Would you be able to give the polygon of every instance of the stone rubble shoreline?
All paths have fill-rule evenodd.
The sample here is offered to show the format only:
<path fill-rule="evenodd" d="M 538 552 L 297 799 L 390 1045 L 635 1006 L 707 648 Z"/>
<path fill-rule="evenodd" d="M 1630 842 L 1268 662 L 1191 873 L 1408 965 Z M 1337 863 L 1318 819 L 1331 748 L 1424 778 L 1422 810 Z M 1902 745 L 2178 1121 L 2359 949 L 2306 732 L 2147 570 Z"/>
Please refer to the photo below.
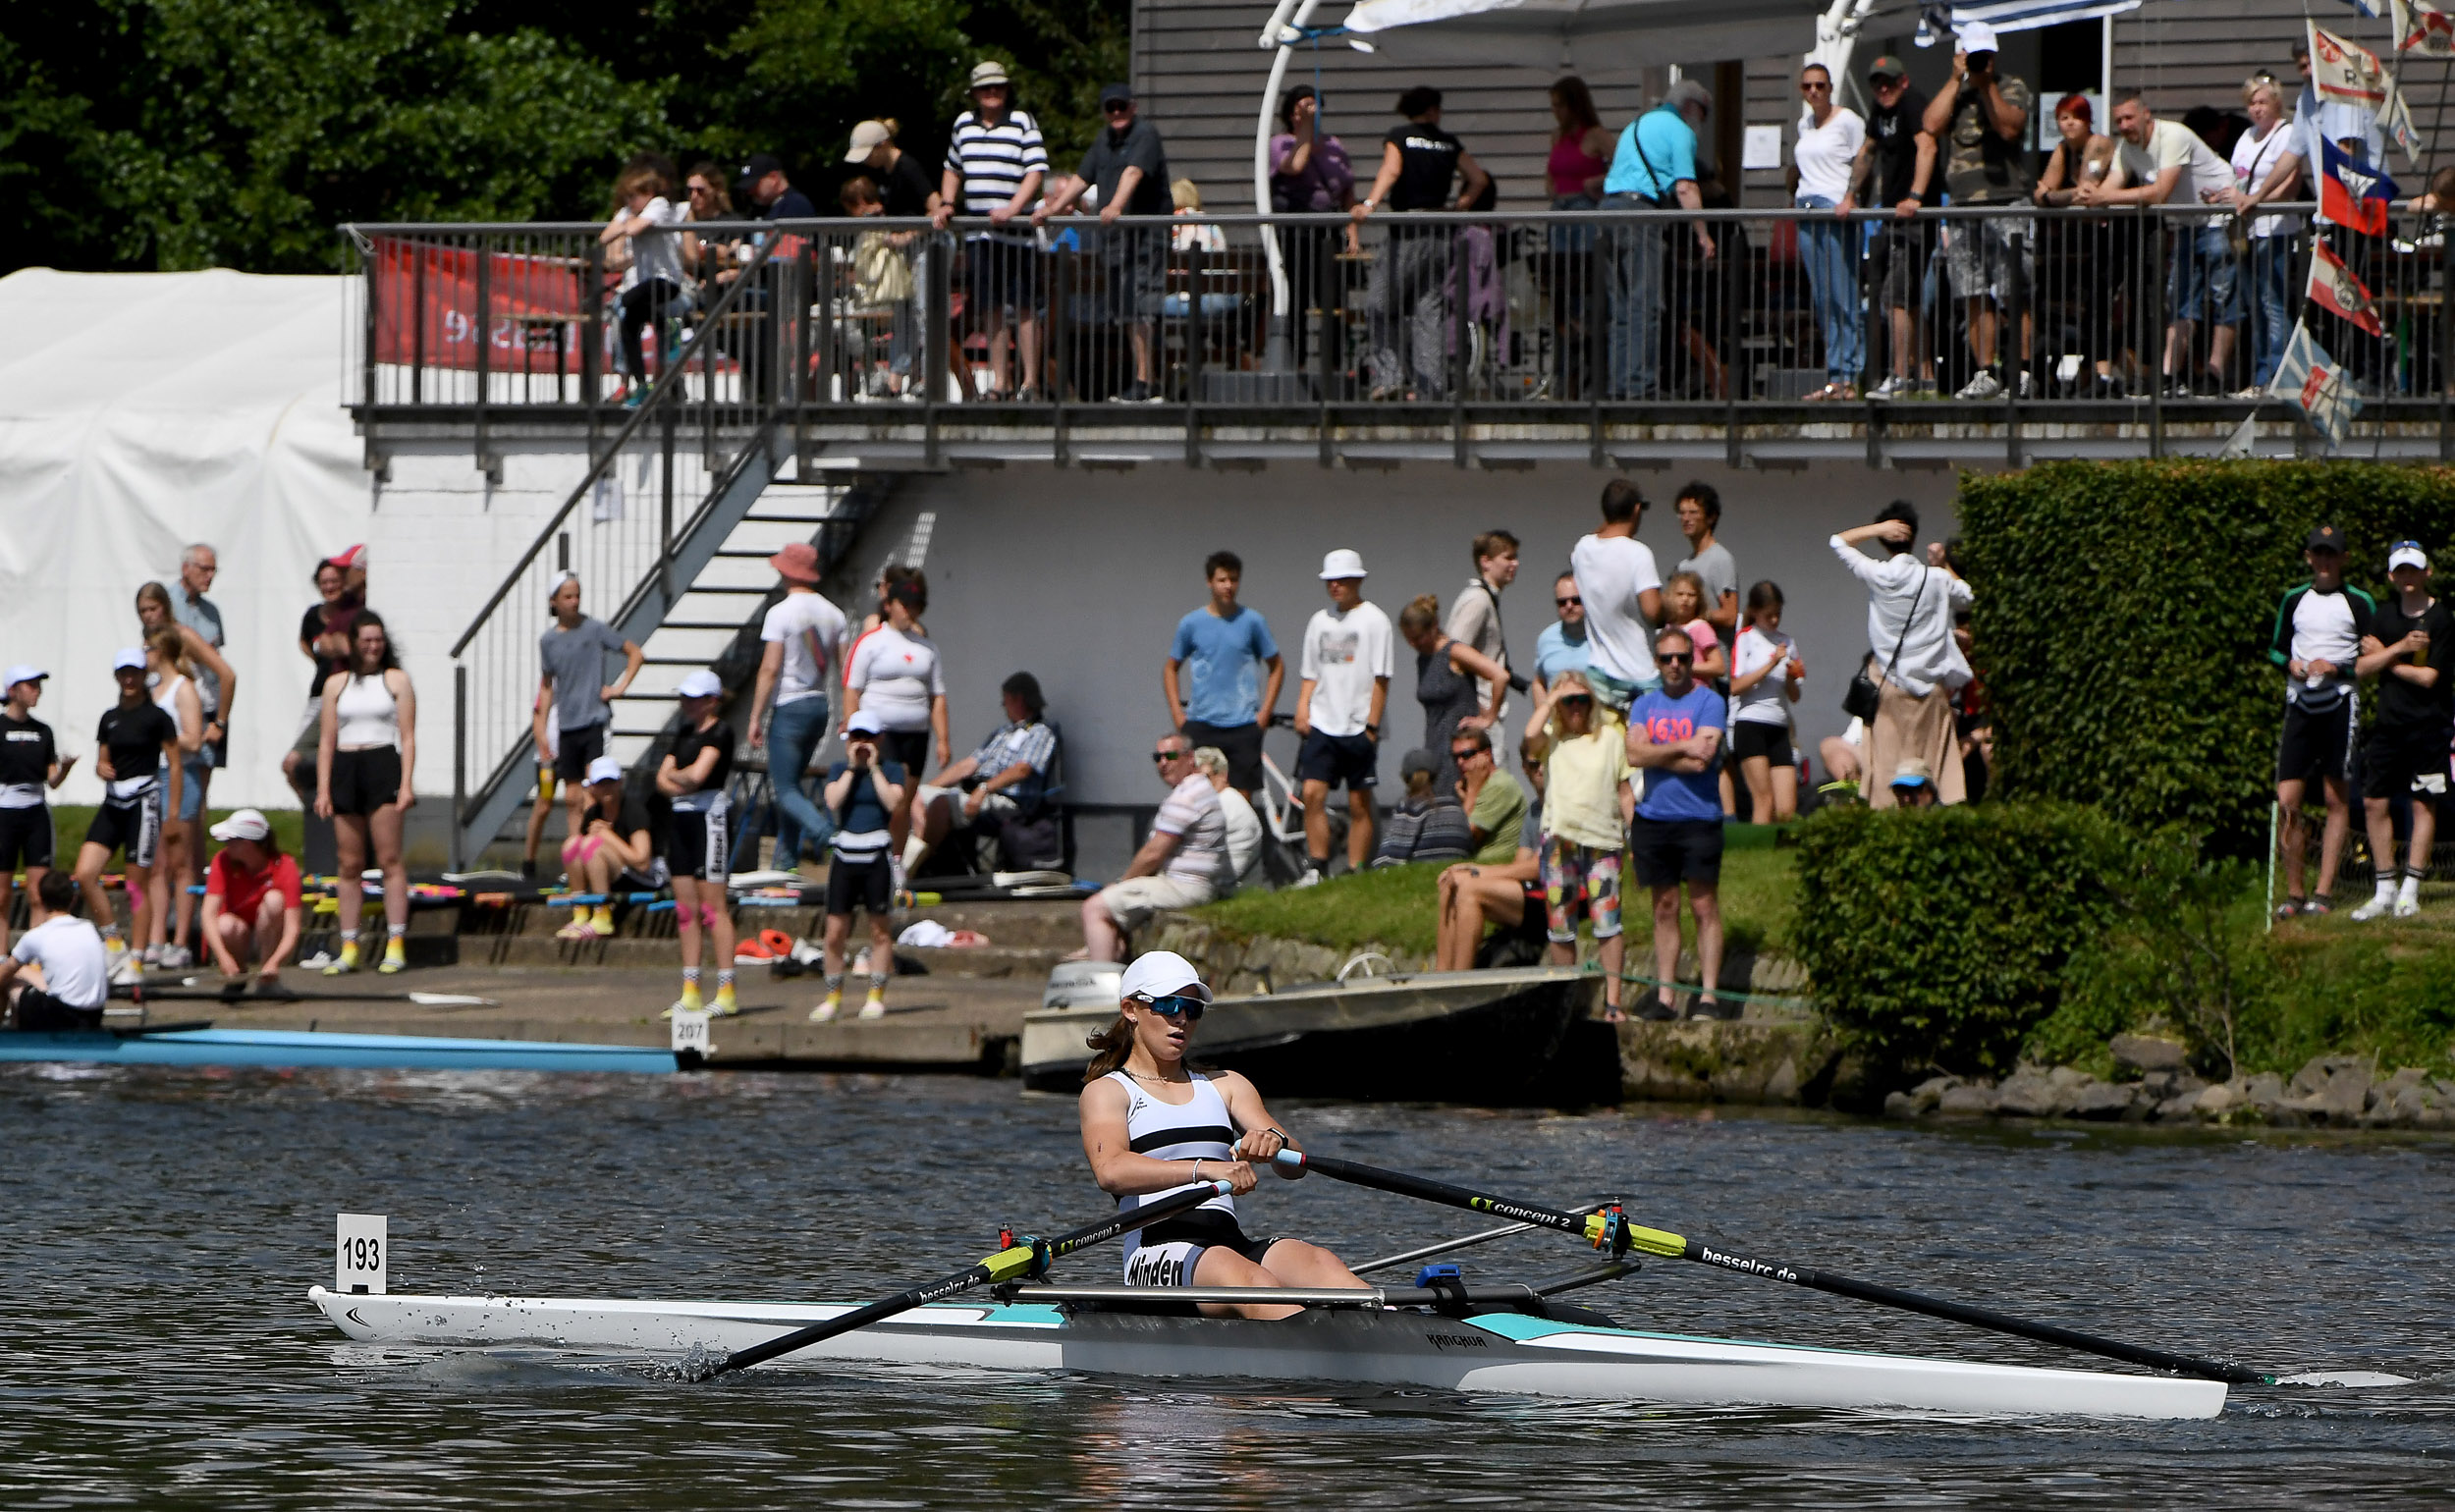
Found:
<path fill-rule="evenodd" d="M 2289 1079 L 2268 1071 L 2213 1083 L 2190 1073 L 2184 1045 L 2154 1036 L 2122 1035 L 2110 1043 L 2116 1063 L 2137 1078 L 2108 1081 L 2070 1066 L 2022 1065 L 2000 1083 L 1944 1075 L 1887 1095 L 1883 1112 L 1892 1117 L 2069 1118 L 2172 1125 L 2219 1124 L 2435 1129 L 2455 1128 L 2455 1081 L 2409 1066 L 2382 1077 L 2373 1057 L 2335 1054 L 2314 1057 Z"/>

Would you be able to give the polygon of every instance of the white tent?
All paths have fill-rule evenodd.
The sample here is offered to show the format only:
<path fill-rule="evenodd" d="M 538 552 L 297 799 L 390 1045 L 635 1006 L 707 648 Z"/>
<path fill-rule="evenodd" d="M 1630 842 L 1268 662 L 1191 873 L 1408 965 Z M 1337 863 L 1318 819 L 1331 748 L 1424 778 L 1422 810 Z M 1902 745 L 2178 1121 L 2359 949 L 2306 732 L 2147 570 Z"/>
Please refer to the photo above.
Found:
<path fill-rule="evenodd" d="M 312 673 L 295 645 L 300 616 L 313 599 L 312 567 L 321 558 L 367 537 L 374 493 L 342 393 L 352 281 L 341 277 L 261 277 L 219 270 L 177 274 L 73 274 L 33 268 L 0 279 L 0 325 L 11 337 L 0 358 L 0 664 L 30 663 L 53 675 L 38 712 L 81 762 L 59 797 L 73 803 L 99 799 L 91 760 L 96 720 L 116 695 L 109 669 L 113 650 L 138 640 L 134 594 L 148 579 L 174 587 L 183 546 L 199 539 L 217 547 L 222 574 L 212 595 L 225 616 L 229 659 L 241 681 L 229 768 L 214 779 L 215 806 L 296 804 L 279 774 Z"/>

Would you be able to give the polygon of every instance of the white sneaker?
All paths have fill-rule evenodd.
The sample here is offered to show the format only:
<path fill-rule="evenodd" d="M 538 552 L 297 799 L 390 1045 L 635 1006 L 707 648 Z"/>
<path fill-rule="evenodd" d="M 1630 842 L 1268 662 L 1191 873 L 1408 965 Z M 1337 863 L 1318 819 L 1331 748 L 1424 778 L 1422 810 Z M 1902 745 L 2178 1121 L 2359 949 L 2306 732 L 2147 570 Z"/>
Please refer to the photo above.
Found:
<path fill-rule="evenodd" d="M 2001 384 L 1991 371 L 1982 370 L 1954 395 L 1956 400 L 1971 402 L 1992 401 L 2001 397 L 2004 391 Z"/>
<path fill-rule="evenodd" d="M 2416 917 L 2420 911 L 2420 904 L 2417 896 L 2399 894 L 2395 900 L 2392 911 L 2394 917 L 2400 919 Z"/>
<path fill-rule="evenodd" d="M 2393 893 L 2378 893 L 2368 902 L 2351 911 L 2350 918 L 2356 922 L 2370 922 L 2386 915 L 2395 904 Z"/>
<path fill-rule="evenodd" d="M 110 967 L 107 979 L 109 984 L 115 986 L 128 986 L 140 985 L 144 978 L 144 963 L 137 953 L 124 951 L 116 963 Z"/>
<path fill-rule="evenodd" d="M 1324 880 L 1320 871 L 1308 867 L 1301 877 L 1290 886 L 1296 889 L 1305 889 L 1318 886 Z"/>
<path fill-rule="evenodd" d="M 1903 375 L 1893 375 L 1887 377 L 1867 394 L 1870 400 L 1893 400 L 1905 397 L 1913 390 L 1913 382 Z"/>
<path fill-rule="evenodd" d="M 170 945 L 165 946 L 158 964 L 163 968 L 169 970 L 179 970 L 188 968 L 193 964 L 193 957 L 187 947 L 175 945 Z"/>

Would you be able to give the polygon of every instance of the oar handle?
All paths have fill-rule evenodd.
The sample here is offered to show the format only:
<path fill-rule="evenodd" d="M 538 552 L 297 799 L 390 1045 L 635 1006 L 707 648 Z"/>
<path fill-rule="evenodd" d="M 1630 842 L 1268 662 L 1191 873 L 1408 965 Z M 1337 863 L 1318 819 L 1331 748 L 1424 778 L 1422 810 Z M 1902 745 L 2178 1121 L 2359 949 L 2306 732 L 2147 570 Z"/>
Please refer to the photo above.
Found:
<path fill-rule="evenodd" d="M 791 1353 L 983 1284 L 993 1284 L 1043 1273 L 1052 1260 L 1230 1194 L 1229 1182 L 1212 1180 L 1048 1240 L 1027 1237 L 972 1266 L 837 1317 L 734 1352 L 713 1366 L 702 1378 L 709 1378 Z"/>

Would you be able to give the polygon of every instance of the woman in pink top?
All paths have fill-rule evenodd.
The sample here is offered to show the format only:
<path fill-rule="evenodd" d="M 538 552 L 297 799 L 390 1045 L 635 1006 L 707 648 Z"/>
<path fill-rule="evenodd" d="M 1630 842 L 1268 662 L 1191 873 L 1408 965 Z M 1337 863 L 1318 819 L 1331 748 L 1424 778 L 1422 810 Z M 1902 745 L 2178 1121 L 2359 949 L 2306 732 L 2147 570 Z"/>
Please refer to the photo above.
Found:
<path fill-rule="evenodd" d="M 1666 579 L 1663 591 L 1664 624 L 1680 626 L 1691 639 L 1695 656 L 1692 673 L 1699 682 L 1713 683 L 1727 677 L 1729 671 L 1729 654 L 1711 622 L 1703 619 L 1705 592 L 1702 576 L 1692 571 L 1676 571 Z"/>
<path fill-rule="evenodd" d="M 1615 141 L 1602 126 L 1588 86 L 1578 76 L 1565 76 L 1551 86 L 1550 99 L 1555 129 L 1546 166 L 1552 208 L 1558 211 L 1599 209 Z M 1589 266 L 1596 232 L 1592 223 L 1562 223 L 1550 227 L 1550 272 L 1555 283 L 1558 327 L 1555 334 L 1555 398 L 1570 399 L 1585 368 L 1589 340 L 1584 316 L 1593 272 Z"/>

